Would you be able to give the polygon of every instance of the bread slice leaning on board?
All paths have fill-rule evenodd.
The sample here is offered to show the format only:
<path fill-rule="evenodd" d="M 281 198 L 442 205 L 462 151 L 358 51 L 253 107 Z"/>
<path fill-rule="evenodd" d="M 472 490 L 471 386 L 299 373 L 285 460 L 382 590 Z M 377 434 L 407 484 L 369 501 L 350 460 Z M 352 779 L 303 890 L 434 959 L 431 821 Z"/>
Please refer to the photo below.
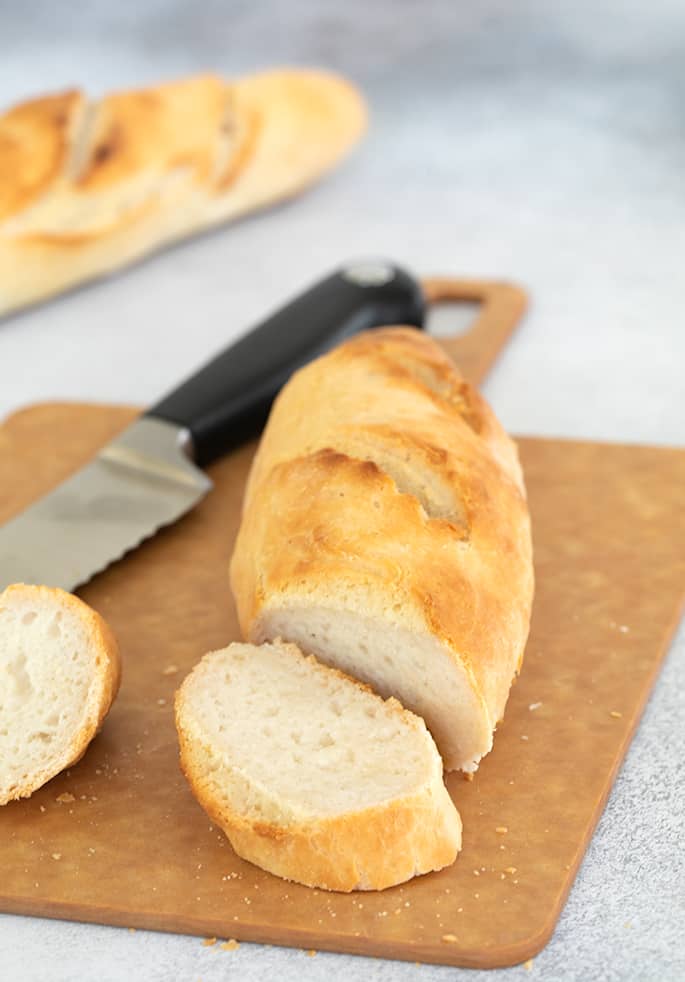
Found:
<path fill-rule="evenodd" d="M 437 343 L 412 328 L 389 328 L 361 334 L 297 372 L 278 396 L 251 468 L 239 532 L 231 562 L 231 582 L 243 635 L 255 643 L 281 638 L 367 684 L 384 697 L 392 696 L 425 720 L 448 769 L 474 770 L 492 745 L 493 732 L 504 711 L 510 687 L 520 668 L 529 627 L 533 590 L 531 533 L 524 484 L 515 446 L 481 396 L 463 380 Z"/>
<path fill-rule="evenodd" d="M 308 885 L 336 891 L 382 889 L 453 863 L 461 844 L 461 821 L 442 780 L 442 761 L 423 721 L 392 700 L 384 701 L 364 686 L 304 655 L 294 646 L 278 643 L 256 647 L 239 643 L 205 656 L 184 682 L 176 697 L 176 718 L 183 769 L 199 802 L 225 833 L 240 856 L 277 875 Z"/>
<path fill-rule="evenodd" d="M 366 113 L 361 95 L 350 83 L 332 74 L 314 70 L 286 69 L 260 73 L 229 82 L 209 74 L 144 89 L 115 93 L 91 103 L 80 90 L 70 90 L 20 103 L 0 117 L 0 315 L 120 268 L 166 244 L 298 193 L 334 166 L 357 143 L 365 127 Z"/>
<path fill-rule="evenodd" d="M 106 622 L 80 599 L 59 589 L 17 584 L 7 587 L 0 595 L 0 805 L 21 797 L 27 797 L 62 770 L 79 760 L 98 731 L 118 691 L 120 679 L 120 660 L 117 644 Z"/>

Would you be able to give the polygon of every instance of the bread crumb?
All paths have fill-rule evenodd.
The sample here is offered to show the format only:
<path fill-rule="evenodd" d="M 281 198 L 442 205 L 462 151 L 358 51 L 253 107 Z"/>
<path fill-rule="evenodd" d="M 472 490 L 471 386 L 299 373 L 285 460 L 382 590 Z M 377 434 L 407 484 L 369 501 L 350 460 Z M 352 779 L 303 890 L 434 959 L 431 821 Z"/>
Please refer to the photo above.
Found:
<path fill-rule="evenodd" d="M 457 912 L 459 913 L 463 912 L 463 907 L 459 907 L 458 909 L 457 907 Z"/>
<path fill-rule="evenodd" d="M 162 670 L 162 676 L 169 676 L 178 673 L 178 668 L 175 664 L 171 664 L 167 666 Z"/>
<path fill-rule="evenodd" d="M 41 805 L 40 806 L 40 810 L 41 812 L 45 812 L 46 811 L 45 806 Z"/>
<path fill-rule="evenodd" d="M 229 939 L 229 940 L 220 944 L 220 949 L 226 951 L 231 951 L 236 950 L 240 947 L 240 943 L 235 939 Z"/>
<path fill-rule="evenodd" d="M 474 777 L 474 773 L 472 772 L 464 772 L 463 775 L 463 779 L 468 782 L 469 782 L 473 781 Z"/>
<path fill-rule="evenodd" d="M 610 712 L 610 716 L 617 719 L 622 717 L 623 713 L 614 710 Z"/>
<path fill-rule="evenodd" d="M 506 826 L 497 826 L 494 831 L 498 834 L 507 834 L 508 832 L 508 827 Z"/>
<path fill-rule="evenodd" d="M 474 893 L 474 897 L 477 899 L 479 899 L 479 893 Z"/>
<path fill-rule="evenodd" d="M 517 872 L 517 868 L 513 866 L 508 866 L 510 867 L 506 867 L 504 872 L 512 875 L 516 873 Z"/>
<path fill-rule="evenodd" d="M 315 949 L 310 949 L 306 951 L 306 955 L 310 957 L 313 957 L 317 955 L 317 950 Z"/>
<path fill-rule="evenodd" d="M 202 941 L 202 946 L 207 947 L 213 946 L 217 943 L 217 938 L 215 937 L 210 937 L 212 938 L 207 938 Z"/>
<path fill-rule="evenodd" d="M 533 959 L 531 958 L 524 962 L 524 967 L 527 971 L 531 971 L 533 966 Z"/>
<path fill-rule="evenodd" d="M 76 799 L 74 795 L 68 792 L 64 792 L 59 795 L 55 799 L 57 802 L 65 804 L 74 802 Z"/>
<path fill-rule="evenodd" d="M 479 870 L 475 869 L 474 868 L 473 873 L 476 876 L 480 876 L 480 874 Z"/>
<path fill-rule="evenodd" d="M 628 633 L 630 629 L 627 625 L 620 625 L 618 630 L 622 633 Z"/>
<path fill-rule="evenodd" d="M 52 853 L 52 858 L 57 861 L 61 859 L 62 858 L 62 854 L 58 852 L 54 852 L 56 853 Z"/>
<path fill-rule="evenodd" d="M 167 702 L 168 701 L 164 698 L 159 698 L 156 703 L 160 706 L 165 706 Z"/>
<path fill-rule="evenodd" d="M 540 707 L 544 704 L 540 701 L 529 704 L 529 708 L 528 706 L 529 711 L 534 711 L 540 708 Z"/>
<path fill-rule="evenodd" d="M 529 739 L 527 735 L 521 735 L 520 739 L 524 741 L 526 741 Z"/>
<path fill-rule="evenodd" d="M 447 943 L 456 943 L 458 940 L 457 936 L 452 933 L 446 933 L 441 938 L 442 942 Z"/>

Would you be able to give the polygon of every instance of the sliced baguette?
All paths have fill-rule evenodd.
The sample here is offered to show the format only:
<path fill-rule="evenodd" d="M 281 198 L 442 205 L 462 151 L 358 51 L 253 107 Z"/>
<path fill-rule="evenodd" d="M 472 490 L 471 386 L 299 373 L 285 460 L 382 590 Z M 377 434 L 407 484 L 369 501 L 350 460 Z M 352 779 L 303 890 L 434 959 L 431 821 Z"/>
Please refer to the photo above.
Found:
<path fill-rule="evenodd" d="M 472 772 L 492 746 L 494 729 L 503 715 L 511 684 L 520 669 L 529 627 L 533 589 L 532 545 L 524 482 L 515 447 L 484 400 L 461 376 L 435 341 L 418 330 L 397 327 L 363 332 L 303 368 L 292 377 L 276 400 L 252 466 L 231 566 L 231 581 L 243 637 L 256 644 L 279 637 L 369 685 L 382 696 L 393 696 L 426 721 L 448 769 Z"/>
<path fill-rule="evenodd" d="M 8 587 L 0 596 L 0 805 L 21 797 L 27 797 L 58 773 L 78 760 L 99 729 L 117 693 L 120 679 L 120 660 L 116 642 L 108 626 L 100 616 L 79 599 L 59 589 L 18 584 Z"/>
<path fill-rule="evenodd" d="M 360 93 L 347 81 L 328 72 L 283 68 L 229 81 L 208 74 L 139 90 L 116 92 L 90 105 L 80 90 L 72 90 L 31 100 L 0 114 L 0 314 L 118 269 L 171 242 L 291 196 L 323 176 L 358 142 L 365 126 L 366 112 Z"/>
<path fill-rule="evenodd" d="M 303 654 L 295 646 L 277 643 L 258 646 L 235 644 L 206 656 L 185 680 L 175 699 L 182 768 L 199 803 L 225 832 L 238 855 L 279 876 L 311 886 L 340 891 L 383 889 L 453 863 L 461 844 L 461 821 L 442 780 L 442 761 L 423 721 L 392 699 L 384 701 L 365 686 Z"/>

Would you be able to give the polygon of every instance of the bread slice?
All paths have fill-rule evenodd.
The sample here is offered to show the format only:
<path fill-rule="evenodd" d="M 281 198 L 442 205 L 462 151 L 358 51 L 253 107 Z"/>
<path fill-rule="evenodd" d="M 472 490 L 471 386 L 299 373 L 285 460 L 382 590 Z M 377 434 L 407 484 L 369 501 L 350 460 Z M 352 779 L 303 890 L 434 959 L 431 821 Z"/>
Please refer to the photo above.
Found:
<path fill-rule="evenodd" d="M 196 76 L 143 89 L 112 93 L 91 104 L 78 89 L 26 101 L 0 116 L 0 315 L 120 268 L 172 242 L 296 194 L 333 168 L 359 140 L 367 122 L 364 101 L 353 85 L 331 73 L 305 69 L 283 69 L 259 73 L 230 81 L 211 75 Z"/>
<path fill-rule="evenodd" d="M 301 653 L 296 646 L 278 642 L 259 646 L 238 643 L 206 656 L 186 679 L 176 696 L 176 723 L 179 735 L 182 767 L 198 801 L 218 825 L 223 828 L 238 855 L 279 876 L 311 886 L 340 891 L 383 889 L 453 863 L 461 845 L 461 821 L 442 780 L 442 761 L 423 721 L 392 699 L 384 701 L 367 687 Z"/>
<path fill-rule="evenodd" d="M 9 587 L 0 595 L 0 806 L 16 798 L 29 796 L 51 778 L 80 758 L 99 729 L 119 688 L 120 662 L 116 641 L 104 620 L 81 600 L 59 589 L 17 584 Z"/>

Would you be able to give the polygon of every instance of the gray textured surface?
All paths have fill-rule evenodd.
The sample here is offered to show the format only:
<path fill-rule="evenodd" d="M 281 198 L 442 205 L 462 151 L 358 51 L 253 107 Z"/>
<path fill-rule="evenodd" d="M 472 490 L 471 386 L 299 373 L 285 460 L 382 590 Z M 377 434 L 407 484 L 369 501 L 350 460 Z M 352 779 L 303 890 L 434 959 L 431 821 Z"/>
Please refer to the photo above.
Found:
<path fill-rule="evenodd" d="M 681 444 L 685 435 L 683 297 L 685 131 L 682 122 L 684 9 L 680 1 L 543 3 L 363 2 L 162 3 L 16 4 L 0 0 L 0 98 L 4 101 L 78 80 L 92 91 L 212 67 L 230 74 L 271 63 L 300 62 L 340 68 L 364 85 L 373 106 L 373 130 L 364 148 L 334 179 L 297 203 L 182 247 L 128 274 L 0 324 L 0 415 L 32 400 L 58 397 L 147 402 L 275 303 L 345 257 L 385 252 L 420 270 L 506 277 L 528 285 L 533 299 L 532 311 L 485 386 L 505 425 L 519 432 Z M 680 631 L 552 941 L 531 968 L 488 973 L 488 979 L 676 981 L 685 977 L 685 838 L 683 694 L 685 690 L 685 636 Z M 0 916 L 0 980 L 115 980 L 324 979 L 337 972 L 359 980 L 476 978 L 458 970 L 325 955 L 245 944 L 233 954 L 201 947 L 199 939 Z"/>

